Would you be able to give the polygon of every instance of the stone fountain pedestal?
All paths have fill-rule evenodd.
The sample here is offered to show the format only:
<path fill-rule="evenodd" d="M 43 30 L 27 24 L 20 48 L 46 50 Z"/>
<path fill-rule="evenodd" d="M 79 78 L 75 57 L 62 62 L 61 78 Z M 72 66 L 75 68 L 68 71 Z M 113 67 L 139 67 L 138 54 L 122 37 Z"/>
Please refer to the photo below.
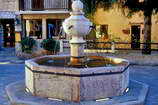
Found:
<path fill-rule="evenodd" d="M 71 16 L 64 21 L 63 24 L 64 31 L 68 34 L 67 35 L 71 36 L 70 45 L 70 50 L 71 48 L 70 53 L 71 58 L 70 65 L 73 66 L 81 66 L 83 64 L 84 60 L 84 56 L 85 56 L 84 52 L 84 48 L 86 41 L 82 38 L 86 35 L 91 31 L 92 23 L 85 17 L 84 16 L 83 7 L 83 3 L 79 0 L 77 0 L 73 2 L 72 7 L 72 12 L 70 14 Z"/>

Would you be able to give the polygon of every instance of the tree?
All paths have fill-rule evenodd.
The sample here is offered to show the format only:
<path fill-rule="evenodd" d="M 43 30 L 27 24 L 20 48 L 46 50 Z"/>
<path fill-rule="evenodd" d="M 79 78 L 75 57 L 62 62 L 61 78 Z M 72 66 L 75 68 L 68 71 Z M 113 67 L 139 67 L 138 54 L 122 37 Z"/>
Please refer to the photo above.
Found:
<path fill-rule="evenodd" d="M 106 9 L 110 9 L 108 8 L 112 7 L 112 2 L 110 2 L 115 0 L 80 0 L 83 2 L 84 6 L 84 11 L 86 15 L 86 17 L 88 17 L 92 22 L 93 20 L 93 16 L 99 5 L 100 6 L 101 6 L 105 8 Z M 92 38 L 94 42 L 96 38 L 96 30 L 92 30 L 90 33 L 90 35 L 89 35 L 85 38 L 92 40 Z"/>
<path fill-rule="evenodd" d="M 153 13 L 157 13 L 158 11 L 158 6 L 156 0 L 120 0 L 122 3 L 123 8 L 129 8 L 130 12 L 135 12 L 142 11 L 144 14 L 144 42 L 142 52 L 144 54 L 151 54 L 151 33 L 152 19 L 152 15 Z"/>
<path fill-rule="evenodd" d="M 107 9 L 110 9 L 108 8 L 112 7 L 112 3 L 117 0 L 80 0 L 83 2 L 84 6 L 84 10 L 86 14 L 86 16 L 92 19 L 93 18 L 93 14 L 94 14 L 98 6 L 101 6 Z"/>

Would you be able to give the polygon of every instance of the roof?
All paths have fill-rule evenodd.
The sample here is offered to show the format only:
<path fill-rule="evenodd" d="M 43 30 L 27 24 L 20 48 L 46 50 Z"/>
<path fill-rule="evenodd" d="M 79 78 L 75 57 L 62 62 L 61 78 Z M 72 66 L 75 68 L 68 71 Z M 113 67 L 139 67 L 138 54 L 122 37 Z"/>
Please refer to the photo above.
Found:
<path fill-rule="evenodd" d="M 16 17 L 15 12 L 5 11 L 0 11 L 0 19 L 14 19 Z"/>

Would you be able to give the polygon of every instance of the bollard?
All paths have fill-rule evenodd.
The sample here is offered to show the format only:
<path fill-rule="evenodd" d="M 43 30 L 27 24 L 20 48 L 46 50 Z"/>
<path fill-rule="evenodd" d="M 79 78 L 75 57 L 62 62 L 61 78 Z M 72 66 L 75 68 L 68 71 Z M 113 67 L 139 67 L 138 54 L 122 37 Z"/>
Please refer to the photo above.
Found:
<path fill-rule="evenodd" d="M 63 44 L 63 40 L 61 38 L 60 43 L 60 53 L 64 52 L 63 51 L 63 46 L 64 48 Z"/>
<path fill-rule="evenodd" d="M 115 43 L 113 42 L 111 42 L 111 49 L 112 53 L 115 53 Z"/>

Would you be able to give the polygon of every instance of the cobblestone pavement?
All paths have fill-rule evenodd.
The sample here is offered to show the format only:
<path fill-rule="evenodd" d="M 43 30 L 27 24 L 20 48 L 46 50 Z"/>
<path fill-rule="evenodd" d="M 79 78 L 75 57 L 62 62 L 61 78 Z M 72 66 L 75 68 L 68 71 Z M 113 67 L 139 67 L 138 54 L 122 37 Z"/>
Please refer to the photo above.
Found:
<path fill-rule="evenodd" d="M 13 82 L 24 79 L 24 63 L 23 65 L 22 61 L 15 57 L 14 50 L 15 49 L 5 49 L 4 51 L 0 51 L 0 105 L 10 105 L 7 98 L 5 91 L 5 86 Z M 149 93 L 147 98 L 146 103 L 145 105 L 158 105 L 158 66 L 131 66 L 130 69 L 130 78 L 138 81 L 143 82 L 149 85 L 150 87 Z"/>
<path fill-rule="evenodd" d="M 5 86 L 7 86 L 9 84 L 13 82 L 17 82 L 16 81 L 24 79 L 24 65 L 22 64 L 3 64 L 1 65 L 0 63 L 0 105 L 10 105 L 8 101 L 8 99 L 5 92 Z"/>
<path fill-rule="evenodd" d="M 24 60 L 22 60 L 16 57 L 15 54 L 15 49 L 13 48 L 4 48 L 6 49 L 2 48 L 4 49 L 0 50 L 0 63 L 10 63 L 15 64 L 24 63 Z"/>
<path fill-rule="evenodd" d="M 144 105 L 158 105 L 158 66 L 131 66 L 130 69 L 131 70 L 130 77 L 132 79 L 134 79 L 138 81 L 143 82 L 149 85 L 149 92 L 147 97 L 146 104 Z"/>
<path fill-rule="evenodd" d="M 0 50 L 0 105 L 9 105 L 9 102 L 5 92 L 5 86 L 6 86 L 11 83 L 19 80 L 24 79 L 24 61 L 19 59 L 15 56 L 15 49 L 13 48 L 7 48 Z"/>

